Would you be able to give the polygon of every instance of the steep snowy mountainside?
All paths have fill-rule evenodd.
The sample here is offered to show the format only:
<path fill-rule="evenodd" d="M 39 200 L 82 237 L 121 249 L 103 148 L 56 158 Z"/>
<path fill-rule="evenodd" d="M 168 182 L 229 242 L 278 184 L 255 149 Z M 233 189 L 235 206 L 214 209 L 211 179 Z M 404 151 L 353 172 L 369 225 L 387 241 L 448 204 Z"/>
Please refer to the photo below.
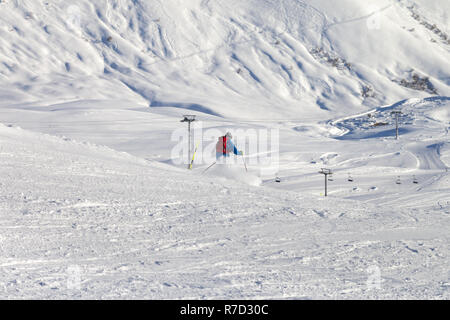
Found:
<path fill-rule="evenodd" d="M 228 117 L 251 118 L 256 114 L 262 118 L 322 118 L 355 113 L 376 105 L 392 103 L 410 97 L 423 98 L 431 94 L 450 95 L 449 78 L 450 44 L 442 38 L 448 31 L 447 13 L 450 6 L 446 1 L 430 4 L 426 1 L 399 1 L 389 0 L 366 2 L 352 0 L 330 1 L 258 0 L 236 1 L 214 0 L 164 1 L 98 0 L 58 1 L 7 0 L 0 3 L 0 60 L 1 106 L 22 103 L 57 103 L 86 99 L 109 100 L 126 100 L 137 105 L 179 107 Z M 425 87 L 412 88 L 414 75 L 428 80 Z M 422 21 L 436 25 L 440 33 Z"/>

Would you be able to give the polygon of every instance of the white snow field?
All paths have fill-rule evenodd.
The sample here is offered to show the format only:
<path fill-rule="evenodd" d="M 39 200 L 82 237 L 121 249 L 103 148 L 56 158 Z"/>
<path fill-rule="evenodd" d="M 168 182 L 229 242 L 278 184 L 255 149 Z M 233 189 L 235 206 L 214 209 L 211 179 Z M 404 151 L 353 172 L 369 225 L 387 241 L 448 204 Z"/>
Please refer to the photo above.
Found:
<path fill-rule="evenodd" d="M 85 0 L 73 1 L 0 0 L 0 298 L 7 299 L 450 299 L 450 46 L 449 1 L 401 0 L 357 1 L 295 0 Z M 195 114 L 205 130 L 219 134 L 231 131 L 246 156 L 233 166 L 217 165 L 204 173 L 211 161 L 198 155 L 191 172 L 173 150 L 178 146 L 173 133 L 186 128 L 180 121 L 183 114 Z M 254 161 L 263 152 L 238 141 L 242 132 L 279 131 L 278 160 L 265 167 Z M 193 145 L 200 143 L 200 149 L 215 143 L 217 137 L 194 135 Z M 318 170 L 329 167 L 334 173 L 328 184 L 328 197 L 324 197 L 324 178 Z M 395 122 L 391 112 L 401 110 L 399 140 L 395 140 Z"/>

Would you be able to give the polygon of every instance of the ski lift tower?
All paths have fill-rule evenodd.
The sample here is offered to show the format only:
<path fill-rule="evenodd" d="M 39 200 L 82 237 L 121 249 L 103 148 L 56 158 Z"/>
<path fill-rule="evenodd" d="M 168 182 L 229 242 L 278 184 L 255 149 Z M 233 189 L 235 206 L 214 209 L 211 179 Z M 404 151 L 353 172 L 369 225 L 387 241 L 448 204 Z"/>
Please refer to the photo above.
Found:
<path fill-rule="evenodd" d="M 197 120 L 195 115 L 183 115 L 184 119 L 179 122 L 188 122 L 188 159 L 187 164 L 188 162 L 188 168 L 190 168 L 191 150 L 191 123 Z"/>
<path fill-rule="evenodd" d="M 396 140 L 398 140 L 399 136 L 399 127 L 398 123 L 399 117 L 402 113 L 401 111 L 392 111 L 391 114 L 395 116 L 396 122 Z"/>
<path fill-rule="evenodd" d="M 332 175 L 332 173 L 331 169 L 321 168 L 321 172 L 320 170 L 319 173 L 324 174 L 325 178 L 325 196 L 327 196 L 327 189 L 328 175 Z"/>

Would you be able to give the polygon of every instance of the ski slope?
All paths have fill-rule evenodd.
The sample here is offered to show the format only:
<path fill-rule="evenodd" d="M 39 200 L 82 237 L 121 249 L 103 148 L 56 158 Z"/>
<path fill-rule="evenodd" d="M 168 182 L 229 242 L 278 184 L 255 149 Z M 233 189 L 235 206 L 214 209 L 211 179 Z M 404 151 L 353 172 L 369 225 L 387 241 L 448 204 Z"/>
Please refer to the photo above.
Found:
<path fill-rule="evenodd" d="M 251 186 L 238 182 L 232 183 L 198 176 L 101 147 L 0 125 L 1 158 L 1 250 L 0 297 L 5 298 L 136 299 L 213 299 L 274 299 L 417 298 L 448 298 L 448 233 L 449 209 L 427 208 L 407 209 L 333 197 L 327 200 L 322 197 Z M 383 270 L 379 290 L 366 286 L 371 270 Z M 81 281 L 79 288 L 67 286 L 70 270 L 77 270 Z"/>
<path fill-rule="evenodd" d="M 449 245 L 450 213 L 450 82 L 449 3 L 442 1 L 408 0 L 356 1 L 233 0 L 145 1 L 117 0 L 73 1 L 1 0 L 0 15 L 0 298 L 96 299 L 450 299 Z M 230 167 L 218 165 L 203 173 L 213 160 L 197 158 L 192 171 L 187 171 L 180 155 L 172 153 L 179 142 L 172 139 L 184 114 L 195 114 L 205 130 L 220 134 L 242 130 L 279 130 L 279 160 L 267 168 L 251 161 L 261 155 L 246 144 L 237 144 L 246 156 Z M 334 173 L 325 199 L 323 177 L 317 171 L 329 167 Z M 395 124 L 391 111 L 400 111 L 400 139 L 395 141 Z M 215 143 L 217 136 L 193 139 L 203 147 Z"/>

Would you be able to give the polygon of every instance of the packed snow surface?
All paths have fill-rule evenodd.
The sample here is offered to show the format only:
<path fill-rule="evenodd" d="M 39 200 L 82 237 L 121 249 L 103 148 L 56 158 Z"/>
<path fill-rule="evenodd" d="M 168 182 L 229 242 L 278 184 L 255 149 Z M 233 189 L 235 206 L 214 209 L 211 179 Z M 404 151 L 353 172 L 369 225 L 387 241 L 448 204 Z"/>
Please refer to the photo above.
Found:
<path fill-rule="evenodd" d="M 245 0 L 135 1 L 127 0 L 63 1 L 1 0 L 0 11 L 0 298 L 97 299 L 319 299 L 379 298 L 450 299 L 450 77 L 449 2 L 417 0 L 343 1 Z M 198 155 L 191 171 L 186 170 L 185 156 L 173 152 L 179 143 L 173 134 L 187 125 L 179 123 L 184 114 L 196 114 L 199 126 L 216 136 L 194 136 L 193 146 L 213 147 L 218 136 L 228 132 L 278 132 L 279 144 L 278 160 L 264 167 L 253 160 L 262 155 L 235 135 L 235 142 L 245 156 L 231 158 L 233 164 L 218 163 L 205 171 L 214 160 Z M 322 167 L 334 171 L 328 182 L 328 197 L 324 197 L 324 176 L 318 173 Z M 392 111 L 401 111 L 398 141 Z"/>
<path fill-rule="evenodd" d="M 388 198 L 375 202 L 331 197 L 327 199 L 318 195 L 250 186 L 236 181 L 232 183 L 182 172 L 102 147 L 0 126 L 1 153 L 1 253 L 0 295 L 4 298 L 208 298 L 226 299 L 267 298 L 448 298 L 448 269 L 450 202 L 444 202 L 439 192 L 411 190 L 411 194 Z M 376 281 L 371 288 L 367 283 L 378 271 L 381 276 L 378 290 Z M 75 270 L 81 282 L 78 287 L 68 285 Z M 447 182 L 440 192 L 449 194 L 448 177 Z"/>

